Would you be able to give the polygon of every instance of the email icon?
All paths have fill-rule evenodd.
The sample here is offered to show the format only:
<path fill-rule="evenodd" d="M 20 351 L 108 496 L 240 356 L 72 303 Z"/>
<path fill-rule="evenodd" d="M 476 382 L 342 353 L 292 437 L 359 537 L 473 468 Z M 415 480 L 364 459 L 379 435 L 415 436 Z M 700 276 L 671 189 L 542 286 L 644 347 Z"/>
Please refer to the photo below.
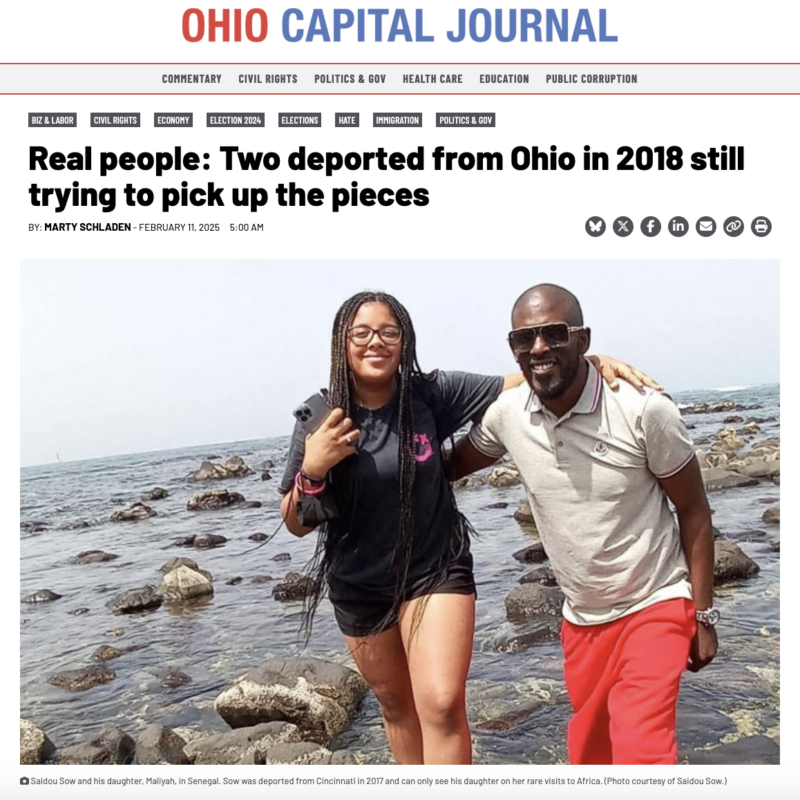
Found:
<path fill-rule="evenodd" d="M 698 234 L 704 237 L 712 236 L 716 230 L 716 223 L 712 217 L 702 217 L 697 221 L 696 230 Z"/>

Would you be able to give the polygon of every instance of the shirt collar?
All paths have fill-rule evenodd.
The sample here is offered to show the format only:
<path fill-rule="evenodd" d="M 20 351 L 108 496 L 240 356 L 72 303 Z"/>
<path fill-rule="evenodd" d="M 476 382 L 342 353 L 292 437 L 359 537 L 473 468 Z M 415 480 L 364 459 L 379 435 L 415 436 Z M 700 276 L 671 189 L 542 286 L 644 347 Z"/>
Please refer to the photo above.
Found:
<path fill-rule="evenodd" d="M 591 414 L 595 412 L 599 403 L 602 387 L 602 376 L 591 362 L 587 360 L 588 372 L 584 388 L 578 400 L 571 410 L 564 415 L 567 417 L 575 413 Z M 533 413 L 539 413 L 546 410 L 539 397 L 530 388 L 526 409 Z"/>

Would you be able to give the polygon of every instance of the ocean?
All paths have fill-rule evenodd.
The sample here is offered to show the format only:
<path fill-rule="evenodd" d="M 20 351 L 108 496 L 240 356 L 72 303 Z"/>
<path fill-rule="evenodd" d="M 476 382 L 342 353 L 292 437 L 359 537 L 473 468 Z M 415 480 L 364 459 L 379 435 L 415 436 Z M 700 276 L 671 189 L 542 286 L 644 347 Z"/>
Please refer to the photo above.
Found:
<path fill-rule="evenodd" d="M 20 715 L 40 726 L 59 748 L 87 741 L 106 727 L 120 726 L 134 736 L 146 725 L 156 723 L 176 728 L 187 738 L 229 729 L 213 708 L 213 700 L 230 681 L 269 658 L 304 654 L 351 664 L 327 600 L 321 606 L 307 650 L 299 635 L 300 603 L 278 603 L 271 595 L 276 581 L 290 570 L 301 571 L 313 550 L 314 534 L 299 540 L 283 530 L 257 551 L 251 533 L 272 533 L 280 523 L 278 485 L 288 449 L 289 436 L 31 467 L 21 470 L 21 597 L 46 587 L 64 596 L 53 603 L 20 605 Z M 512 516 L 525 494 L 521 486 L 501 490 L 485 486 L 457 491 L 458 503 L 480 534 L 473 545 L 478 592 L 476 634 L 467 695 L 476 762 L 490 764 L 565 763 L 565 726 L 570 714 L 562 678 L 560 644 L 551 641 L 524 649 L 509 649 L 508 643 L 526 628 L 506 621 L 504 599 L 529 567 L 514 560 L 511 555 L 534 540 Z M 718 589 L 720 653 L 704 672 L 685 675 L 679 703 L 678 734 L 681 758 L 760 734 L 779 739 L 780 555 L 770 545 L 779 539 L 779 526 L 764 524 L 761 514 L 779 498 L 780 487 L 766 480 L 757 486 L 710 493 L 714 525 L 759 564 L 761 572 L 748 580 Z M 159 567 L 175 555 L 192 558 L 213 575 L 215 592 L 211 601 L 178 609 L 165 606 L 150 613 L 116 616 L 105 605 L 118 592 L 160 582 Z M 770 418 L 748 444 L 780 435 L 780 386 L 776 384 L 678 393 L 674 398 L 683 406 L 729 400 L 761 407 L 740 416 Z M 390 762 L 377 702 L 369 695 L 352 727 L 330 746 L 349 748 L 370 763 Z M 101 645 L 138 648 L 107 664 L 117 673 L 114 681 L 76 694 L 47 683 L 53 673 L 90 665 L 93 651 Z M 223 460 L 237 454 L 256 471 L 250 477 L 207 483 L 186 483 L 186 476 L 212 454 Z M 226 488 L 263 503 L 261 508 L 195 512 L 185 510 L 190 496 L 209 488 Z M 168 490 L 168 498 L 148 503 L 158 515 L 135 523 L 110 523 L 109 514 L 157 486 Z M 699 447 L 723 425 L 727 412 L 686 416 Z M 224 546 L 204 552 L 177 546 L 174 541 L 200 532 L 221 534 L 229 539 Z M 74 559 L 79 552 L 96 549 L 120 555 L 115 561 L 79 566 Z M 188 675 L 192 682 L 171 689 L 165 679 L 171 669 Z M 261 463 L 273 461 L 272 480 L 261 480 Z M 482 723 L 501 717 L 506 722 L 483 729 Z M 276 580 L 252 584 L 253 577 L 266 575 Z M 225 584 L 234 576 L 244 579 L 236 585 Z M 752 738 L 757 758 L 761 738 Z"/>

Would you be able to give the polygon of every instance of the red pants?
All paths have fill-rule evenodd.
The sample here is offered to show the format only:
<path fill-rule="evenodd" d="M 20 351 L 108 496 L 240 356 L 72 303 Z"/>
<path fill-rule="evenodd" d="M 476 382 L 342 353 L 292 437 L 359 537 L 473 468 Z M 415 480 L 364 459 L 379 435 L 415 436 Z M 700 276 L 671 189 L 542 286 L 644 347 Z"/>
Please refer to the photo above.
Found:
<path fill-rule="evenodd" d="M 681 676 L 687 664 L 690 646 L 696 630 L 695 607 L 690 600 L 676 599 L 658 603 L 641 611 L 608 623 L 589 626 L 579 626 L 563 621 L 562 640 L 565 658 L 564 670 L 567 689 L 575 713 L 568 726 L 568 751 L 571 764 L 676 764 L 677 748 L 675 738 L 676 706 Z"/>

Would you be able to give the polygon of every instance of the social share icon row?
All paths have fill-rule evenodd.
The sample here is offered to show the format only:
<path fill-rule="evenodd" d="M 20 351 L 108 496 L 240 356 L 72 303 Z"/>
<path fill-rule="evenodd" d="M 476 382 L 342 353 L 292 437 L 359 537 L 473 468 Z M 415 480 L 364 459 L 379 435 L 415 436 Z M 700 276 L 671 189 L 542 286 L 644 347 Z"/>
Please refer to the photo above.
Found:
<path fill-rule="evenodd" d="M 666 227 L 669 233 L 676 237 L 686 236 L 691 227 L 687 219 L 681 216 L 674 216 L 667 222 Z M 712 217 L 704 216 L 697 220 L 694 227 L 697 234 L 706 238 L 714 235 L 717 230 L 717 223 Z M 657 217 L 647 216 L 641 221 L 639 228 L 644 235 L 651 238 L 656 236 L 662 231 L 662 223 Z M 728 236 L 738 237 L 745 231 L 745 224 L 741 218 L 732 215 L 726 219 L 721 227 Z M 620 216 L 614 222 L 612 227 L 615 234 L 621 237 L 627 237 L 633 233 L 636 226 L 632 219 L 626 216 Z M 759 237 L 768 236 L 772 229 L 772 223 L 768 218 L 761 216 L 753 219 L 750 226 L 752 233 Z M 586 232 L 593 237 L 602 236 L 606 230 L 606 224 L 603 218 L 596 216 L 589 218 L 585 225 Z"/>

